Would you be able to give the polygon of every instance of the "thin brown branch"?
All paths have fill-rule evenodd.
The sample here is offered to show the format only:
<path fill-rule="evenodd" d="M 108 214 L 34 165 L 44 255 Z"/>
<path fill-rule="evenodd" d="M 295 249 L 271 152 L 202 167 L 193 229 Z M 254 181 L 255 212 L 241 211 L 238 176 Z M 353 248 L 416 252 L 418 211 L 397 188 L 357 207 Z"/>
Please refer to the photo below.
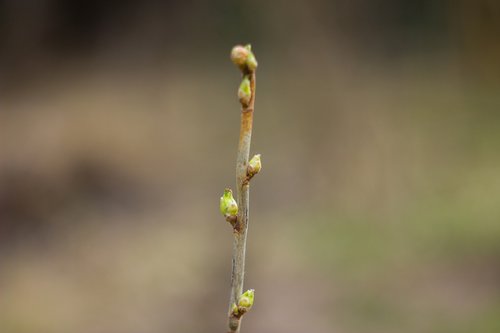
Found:
<path fill-rule="evenodd" d="M 233 234 L 234 238 L 233 243 L 232 268 L 231 281 L 231 290 L 228 314 L 228 325 L 231 332 L 239 332 L 242 313 L 235 314 L 233 310 L 243 292 L 246 244 L 249 218 L 249 178 L 247 173 L 251 141 L 256 87 L 256 83 L 255 68 L 251 70 L 247 67 L 242 69 L 243 75 L 249 78 L 251 95 L 248 103 L 241 102 L 241 123 L 236 166 L 236 176 L 238 212 L 236 223 L 234 225 Z"/>

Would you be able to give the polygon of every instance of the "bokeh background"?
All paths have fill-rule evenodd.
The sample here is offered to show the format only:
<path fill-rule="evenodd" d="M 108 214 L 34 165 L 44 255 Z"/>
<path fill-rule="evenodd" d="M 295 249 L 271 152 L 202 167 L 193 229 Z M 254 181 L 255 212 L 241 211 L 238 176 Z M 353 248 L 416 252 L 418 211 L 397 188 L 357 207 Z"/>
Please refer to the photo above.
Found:
<path fill-rule="evenodd" d="M 235 94 L 241 77 L 228 58 L 234 44 L 251 42 L 260 65 L 257 74 L 257 95 L 252 150 L 263 155 L 263 171 L 252 183 L 246 288 L 256 288 L 256 305 L 243 321 L 243 332 L 385 332 L 500 332 L 500 3 L 494 0 L 418 1 L 373 0 L 273 1 L 197 1 L 1 0 L 0 13 L 0 333 L 102 333 L 225 332 L 229 293 L 232 231 L 218 211 L 218 200 L 225 186 L 234 187 L 235 156 L 239 129 L 239 105 Z"/>

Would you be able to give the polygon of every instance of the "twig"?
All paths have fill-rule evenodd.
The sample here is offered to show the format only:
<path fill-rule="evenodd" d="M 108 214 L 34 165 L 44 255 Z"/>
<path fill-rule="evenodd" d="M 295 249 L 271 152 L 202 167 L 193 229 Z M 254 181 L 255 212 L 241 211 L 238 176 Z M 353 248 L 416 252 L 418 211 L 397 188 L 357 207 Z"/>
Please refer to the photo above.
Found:
<path fill-rule="evenodd" d="M 228 324 L 230 332 L 239 332 L 240 328 L 241 318 L 253 305 L 254 291 L 250 290 L 242 294 L 244 278 L 246 243 L 249 218 L 249 189 L 250 179 L 261 170 L 260 155 L 256 155 L 249 161 L 255 97 L 256 80 L 255 71 L 257 63 L 249 45 L 245 47 L 241 46 L 234 47 L 231 54 L 231 60 L 242 70 L 243 78 L 238 94 L 241 105 L 241 123 L 236 165 L 237 205 L 237 214 L 226 209 L 233 204 L 229 199 L 229 195 L 225 195 L 221 200 L 221 210 L 233 227 L 233 244 L 230 300 L 228 314 Z"/>

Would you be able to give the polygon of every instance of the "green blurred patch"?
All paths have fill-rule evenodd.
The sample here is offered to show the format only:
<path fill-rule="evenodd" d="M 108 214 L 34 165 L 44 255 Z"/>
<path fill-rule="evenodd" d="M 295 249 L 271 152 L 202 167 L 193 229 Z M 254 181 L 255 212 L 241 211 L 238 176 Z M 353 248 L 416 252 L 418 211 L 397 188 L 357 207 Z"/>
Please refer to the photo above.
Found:
<path fill-rule="evenodd" d="M 495 177 L 496 168 L 482 164 L 481 168 L 470 168 L 436 185 L 435 192 L 419 194 L 413 204 L 392 215 L 371 214 L 352 212 L 322 211 L 298 218 L 308 223 L 294 223 L 291 237 L 298 246 L 297 255 L 300 264 L 313 270 L 321 270 L 331 281 L 333 307 L 340 311 L 335 320 L 343 326 L 361 331 L 380 332 L 402 331 L 407 332 L 497 332 L 500 327 L 499 307 L 500 289 L 500 270 L 497 265 L 500 260 L 500 210 L 498 202 L 500 195 L 500 184 Z"/>

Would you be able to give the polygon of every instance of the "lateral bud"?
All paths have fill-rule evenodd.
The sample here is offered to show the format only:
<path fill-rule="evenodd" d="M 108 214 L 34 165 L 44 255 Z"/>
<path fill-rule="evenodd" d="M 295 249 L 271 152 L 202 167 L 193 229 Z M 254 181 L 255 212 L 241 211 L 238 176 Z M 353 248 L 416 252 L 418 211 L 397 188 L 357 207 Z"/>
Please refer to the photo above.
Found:
<path fill-rule="evenodd" d="M 240 296 L 238 300 L 238 304 L 233 304 L 231 309 L 231 313 L 232 317 L 240 319 L 244 314 L 250 310 L 253 305 L 254 301 L 254 291 L 255 290 L 252 289 L 248 290 Z"/>
<path fill-rule="evenodd" d="M 255 56 L 251 50 L 251 45 L 249 44 L 245 46 L 246 50 L 247 48 L 248 54 L 246 61 L 246 65 L 251 72 L 255 71 L 258 65 L 257 61 L 255 57 Z"/>
<path fill-rule="evenodd" d="M 241 295 L 238 301 L 238 308 L 241 309 L 243 308 L 245 312 L 249 310 L 253 306 L 254 300 L 254 296 L 255 292 L 254 289 L 250 289 Z"/>
<path fill-rule="evenodd" d="M 249 75 L 245 75 L 239 87 L 238 92 L 238 97 L 241 104 L 245 106 L 248 106 L 250 102 L 252 93 L 251 88 L 250 80 L 248 76 Z"/>
<path fill-rule="evenodd" d="M 248 164 L 247 173 L 248 177 L 251 178 L 255 175 L 260 172 L 262 167 L 261 160 L 261 154 L 255 154 L 251 159 Z"/>
<path fill-rule="evenodd" d="M 226 188 L 223 195 L 220 199 L 220 210 L 222 214 L 226 219 L 228 221 L 232 223 L 232 221 L 236 222 L 237 215 L 238 213 L 238 206 L 236 201 L 233 196 L 232 191 L 231 189 L 227 188 Z"/>
<path fill-rule="evenodd" d="M 232 312 L 233 315 L 238 316 L 239 314 L 238 307 L 237 305 L 233 303 L 231 312 Z"/>

